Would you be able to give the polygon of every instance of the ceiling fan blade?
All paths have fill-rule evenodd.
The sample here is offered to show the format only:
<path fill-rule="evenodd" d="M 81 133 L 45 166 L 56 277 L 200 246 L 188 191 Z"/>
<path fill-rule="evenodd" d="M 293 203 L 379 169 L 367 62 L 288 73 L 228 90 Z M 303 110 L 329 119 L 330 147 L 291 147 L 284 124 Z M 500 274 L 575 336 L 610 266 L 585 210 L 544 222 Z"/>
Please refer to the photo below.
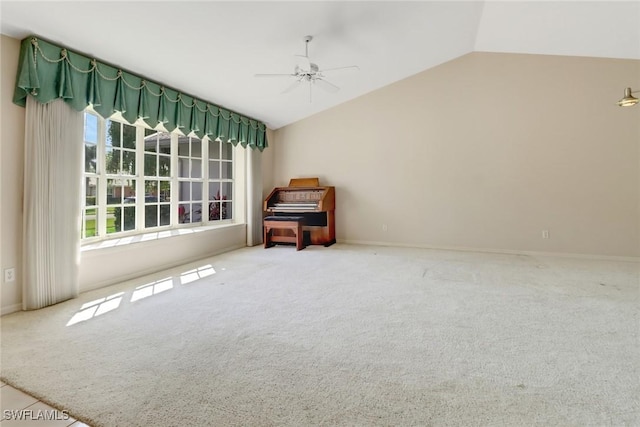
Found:
<path fill-rule="evenodd" d="M 254 74 L 254 77 L 281 77 L 285 76 L 290 77 L 295 77 L 295 74 Z"/>
<path fill-rule="evenodd" d="M 353 66 L 348 66 L 332 68 L 320 70 L 319 72 L 323 73 L 328 71 L 347 70 L 351 69 L 352 70 L 359 70 L 359 67 L 355 65 L 351 65 Z"/>
<path fill-rule="evenodd" d="M 339 87 L 321 78 L 316 78 L 314 81 L 317 85 L 328 92 L 334 93 L 339 91 Z"/>
<path fill-rule="evenodd" d="M 298 87 L 301 82 L 301 79 L 297 79 L 296 81 L 281 92 L 281 94 L 284 94 L 289 92 Z"/>

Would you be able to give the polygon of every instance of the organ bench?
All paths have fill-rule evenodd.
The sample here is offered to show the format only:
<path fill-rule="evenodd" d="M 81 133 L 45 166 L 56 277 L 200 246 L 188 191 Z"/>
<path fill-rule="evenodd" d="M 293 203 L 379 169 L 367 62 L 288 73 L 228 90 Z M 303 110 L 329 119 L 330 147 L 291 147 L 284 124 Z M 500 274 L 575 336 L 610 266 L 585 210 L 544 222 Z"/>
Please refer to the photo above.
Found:
<path fill-rule="evenodd" d="M 292 243 L 296 243 L 296 250 L 304 249 L 305 245 L 303 241 L 303 229 L 304 217 L 298 216 L 268 216 L 264 218 L 264 247 L 268 248 L 279 242 Z M 285 234 L 273 234 L 273 230 L 289 230 L 293 233 L 293 237 Z"/>

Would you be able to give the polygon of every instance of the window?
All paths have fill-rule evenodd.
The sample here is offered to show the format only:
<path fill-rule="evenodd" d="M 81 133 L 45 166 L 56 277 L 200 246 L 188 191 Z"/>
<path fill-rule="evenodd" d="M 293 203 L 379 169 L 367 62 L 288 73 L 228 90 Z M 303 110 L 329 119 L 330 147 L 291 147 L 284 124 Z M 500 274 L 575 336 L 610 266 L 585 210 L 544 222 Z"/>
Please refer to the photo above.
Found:
<path fill-rule="evenodd" d="M 82 215 L 82 238 L 86 239 L 131 234 L 144 231 L 192 225 L 216 224 L 233 219 L 232 203 L 234 162 L 232 145 L 218 140 L 200 139 L 194 136 L 149 129 L 143 125 L 129 125 L 115 118 L 103 119 L 88 110 L 85 114 L 84 143 L 84 195 Z"/>

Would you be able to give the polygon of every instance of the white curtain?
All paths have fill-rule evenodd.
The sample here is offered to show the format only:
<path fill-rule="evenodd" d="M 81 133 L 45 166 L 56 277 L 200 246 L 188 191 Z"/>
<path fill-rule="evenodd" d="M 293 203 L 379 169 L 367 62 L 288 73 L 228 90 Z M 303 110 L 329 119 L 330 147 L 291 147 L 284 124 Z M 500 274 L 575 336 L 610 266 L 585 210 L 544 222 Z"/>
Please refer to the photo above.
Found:
<path fill-rule="evenodd" d="M 29 96 L 26 105 L 24 185 L 23 274 L 23 310 L 30 310 L 45 307 L 77 296 L 79 292 L 78 273 L 80 238 L 80 204 L 82 183 L 83 113 L 72 110 L 61 98 L 43 105 Z"/>
<path fill-rule="evenodd" d="M 247 246 L 254 246 L 262 243 L 263 239 L 263 217 L 262 210 L 263 206 L 262 191 L 262 167 L 261 163 L 262 155 L 260 151 L 247 148 Z"/>

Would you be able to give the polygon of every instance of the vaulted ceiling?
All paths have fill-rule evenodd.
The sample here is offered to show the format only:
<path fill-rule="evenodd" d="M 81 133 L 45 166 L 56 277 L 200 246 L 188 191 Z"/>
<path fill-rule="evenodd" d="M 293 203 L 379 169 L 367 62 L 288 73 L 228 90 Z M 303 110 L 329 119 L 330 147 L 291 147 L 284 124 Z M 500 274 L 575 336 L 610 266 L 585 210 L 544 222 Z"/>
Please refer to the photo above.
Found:
<path fill-rule="evenodd" d="M 41 2 L 3 0 L 0 4 L 0 31 L 8 36 L 20 39 L 32 34 L 110 63 L 182 91 L 260 120 L 275 129 L 473 51 L 603 57 L 640 60 L 640 0 L 614 1 L 416 1 L 400 2 L 336 1 L 309 2 L 241 1 L 157 1 L 127 2 L 123 1 Z M 304 39 L 307 34 L 315 37 L 309 46 L 309 57 L 322 69 L 358 64 L 359 71 L 344 70 L 326 74 L 327 80 L 341 88 L 337 93 L 329 93 L 316 86 L 312 87 L 311 100 L 308 85 L 281 94 L 291 84 L 290 77 L 256 78 L 255 73 L 292 73 L 296 63 L 295 54 L 304 54 Z"/>

